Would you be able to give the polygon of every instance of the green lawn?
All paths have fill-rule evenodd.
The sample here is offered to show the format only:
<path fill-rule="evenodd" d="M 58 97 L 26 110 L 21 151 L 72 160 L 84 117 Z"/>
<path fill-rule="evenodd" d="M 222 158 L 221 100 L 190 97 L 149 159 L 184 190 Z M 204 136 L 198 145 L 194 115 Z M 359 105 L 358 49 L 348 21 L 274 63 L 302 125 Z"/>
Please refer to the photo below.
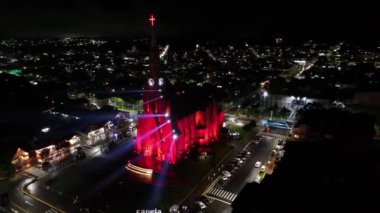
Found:
<path fill-rule="evenodd" d="M 228 128 L 233 131 L 236 131 L 240 133 L 240 137 L 239 141 L 247 141 L 251 139 L 252 137 L 258 133 L 257 130 L 258 132 L 257 128 L 253 128 L 249 131 L 245 131 L 241 126 L 233 125 L 229 125 Z"/>
<path fill-rule="evenodd" d="M 117 110 L 122 111 L 123 111 L 131 113 L 138 113 L 138 110 L 130 108 L 118 106 L 116 106 Z"/>

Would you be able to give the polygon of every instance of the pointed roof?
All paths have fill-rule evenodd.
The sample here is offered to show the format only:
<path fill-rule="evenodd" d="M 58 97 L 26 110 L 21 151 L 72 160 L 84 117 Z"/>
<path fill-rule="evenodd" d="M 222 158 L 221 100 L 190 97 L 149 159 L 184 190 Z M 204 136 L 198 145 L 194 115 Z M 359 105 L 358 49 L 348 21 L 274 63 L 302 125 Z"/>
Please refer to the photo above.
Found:
<path fill-rule="evenodd" d="M 157 80 L 159 76 L 159 51 L 156 38 L 155 31 L 155 24 L 156 18 L 153 16 L 155 15 L 151 15 L 149 19 L 151 27 L 151 34 L 150 53 L 149 59 L 150 61 L 150 75 L 149 77 L 154 79 Z"/>

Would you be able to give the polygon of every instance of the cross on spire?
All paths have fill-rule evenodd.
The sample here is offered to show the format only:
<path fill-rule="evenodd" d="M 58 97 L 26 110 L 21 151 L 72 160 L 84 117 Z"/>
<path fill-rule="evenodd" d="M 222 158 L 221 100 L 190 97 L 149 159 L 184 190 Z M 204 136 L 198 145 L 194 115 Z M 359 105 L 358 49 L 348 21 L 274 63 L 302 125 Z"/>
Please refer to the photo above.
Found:
<path fill-rule="evenodd" d="M 151 26 L 153 27 L 156 20 L 153 14 L 152 14 L 149 19 L 150 23 L 151 21 Z"/>

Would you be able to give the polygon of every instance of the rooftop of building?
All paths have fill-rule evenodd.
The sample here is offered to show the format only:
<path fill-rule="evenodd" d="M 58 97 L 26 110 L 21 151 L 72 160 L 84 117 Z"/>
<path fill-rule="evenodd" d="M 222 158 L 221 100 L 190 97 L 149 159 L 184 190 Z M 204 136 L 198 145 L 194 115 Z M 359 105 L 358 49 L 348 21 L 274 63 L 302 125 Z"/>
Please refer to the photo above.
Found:
<path fill-rule="evenodd" d="M 86 110 L 81 108 L 70 106 L 60 106 L 41 111 L 31 111 L 25 110 L 9 111 L 6 113 L 1 113 L 2 119 L 0 126 L 0 128 L 8 134 L 1 136 L 3 148 L 1 150 L 7 152 L 7 149 L 14 150 L 19 147 L 27 151 L 37 149 L 69 139 L 73 136 L 81 132 L 85 132 L 86 133 L 91 130 L 96 129 L 103 125 L 108 121 L 113 121 L 120 112 L 110 107 L 104 107 L 98 110 Z"/>

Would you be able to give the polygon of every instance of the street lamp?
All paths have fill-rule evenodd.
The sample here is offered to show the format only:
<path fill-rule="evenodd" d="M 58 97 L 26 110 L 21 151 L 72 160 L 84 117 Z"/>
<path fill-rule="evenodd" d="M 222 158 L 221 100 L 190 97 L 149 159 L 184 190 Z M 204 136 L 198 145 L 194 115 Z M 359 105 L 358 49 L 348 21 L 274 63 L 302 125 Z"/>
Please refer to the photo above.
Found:
<path fill-rule="evenodd" d="M 266 106 L 266 99 L 268 96 L 269 95 L 267 91 L 265 89 L 262 94 L 264 105 L 264 109 Z"/>
<path fill-rule="evenodd" d="M 264 98 L 268 97 L 268 92 L 266 91 L 263 92 L 263 96 Z"/>
<path fill-rule="evenodd" d="M 262 109 L 260 113 L 261 117 L 262 115 L 261 113 L 265 111 L 266 111 L 266 99 L 269 95 L 268 91 L 267 91 L 263 89 L 261 91 L 260 100 L 261 102 L 260 106 L 262 103 Z"/>

